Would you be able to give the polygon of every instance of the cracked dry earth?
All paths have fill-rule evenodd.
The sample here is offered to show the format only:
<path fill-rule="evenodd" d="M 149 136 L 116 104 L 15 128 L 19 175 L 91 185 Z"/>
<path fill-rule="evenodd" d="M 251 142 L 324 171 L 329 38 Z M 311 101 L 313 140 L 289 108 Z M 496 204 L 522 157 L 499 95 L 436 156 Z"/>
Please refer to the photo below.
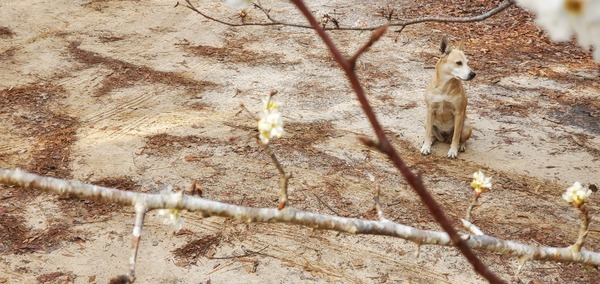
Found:
<path fill-rule="evenodd" d="M 388 219 L 418 228 L 440 230 L 418 198 L 383 156 L 363 147 L 356 137 L 373 135 L 345 78 L 313 31 L 287 27 L 228 27 L 205 19 L 173 1 L 49 1 L 8 1 L 0 2 L 0 168 L 22 168 L 38 174 L 76 180 L 132 191 L 156 193 L 170 185 L 187 189 L 195 180 L 202 187 L 204 198 L 246 206 L 269 207 L 277 206 L 278 173 L 256 142 L 255 119 L 246 112 L 240 112 L 240 103 L 256 114 L 262 98 L 274 89 L 285 114 L 287 135 L 272 145 L 286 169 L 295 175 L 290 182 L 290 203 L 298 209 L 347 217 L 375 219 L 373 176 L 381 187 L 383 209 Z M 482 204 L 474 212 L 473 222 L 489 235 L 535 245 L 566 246 L 575 240 L 578 228 L 578 213 L 561 199 L 561 192 L 575 181 L 597 185 L 600 168 L 599 71 L 587 53 L 570 43 L 552 43 L 533 24 L 531 14 L 514 7 L 484 22 L 468 24 L 426 24 L 408 27 L 398 36 L 392 29 L 359 61 L 358 72 L 377 113 L 397 149 L 413 171 L 422 173 L 426 184 L 457 227 L 470 201 L 469 176 L 479 168 L 493 177 L 494 189 L 482 197 Z M 424 246 L 415 258 L 415 245 L 402 240 L 376 236 L 358 236 L 278 224 L 251 224 L 220 218 L 201 218 L 199 214 L 186 213 L 184 229 L 175 233 L 152 212 L 144 228 L 137 269 L 139 283 L 483 283 L 454 248 Z M 132 209 L 0 185 L 0 283 L 103 283 L 127 270 L 133 216 Z M 445 158 L 449 145 L 436 143 L 430 156 L 417 153 L 423 137 L 424 89 L 433 71 L 439 40 L 445 34 L 466 38 L 469 63 L 479 76 L 465 85 L 470 98 L 468 114 L 475 124 L 474 136 L 456 161 Z M 309 1 L 311 9 L 335 16 L 346 27 L 361 18 L 377 24 L 394 9 L 392 18 L 431 15 L 469 16 L 484 12 L 501 1 L 428 1 Z M 528 262 L 518 274 L 519 259 L 481 251 L 477 253 L 494 272 L 511 283 L 599 283 L 600 274 L 596 268 L 578 264 Z M 332 32 L 333 39 L 346 54 L 355 50 L 370 37 L 366 32 Z M 286 1 L 262 1 L 276 17 L 301 23 L 300 15 Z M 201 1 L 197 7 L 221 19 L 239 21 L 238 15 L 218 1 Z M 598 225 L 592 223 L 586 248 L 600 251 Z M 247 21 L 263 20 L 260 10 L 250 9 Z M 600 197 L 590 197 L 590 210 L 596 215 Z M 261 252 L 236 258 L 248 251 Z"/>

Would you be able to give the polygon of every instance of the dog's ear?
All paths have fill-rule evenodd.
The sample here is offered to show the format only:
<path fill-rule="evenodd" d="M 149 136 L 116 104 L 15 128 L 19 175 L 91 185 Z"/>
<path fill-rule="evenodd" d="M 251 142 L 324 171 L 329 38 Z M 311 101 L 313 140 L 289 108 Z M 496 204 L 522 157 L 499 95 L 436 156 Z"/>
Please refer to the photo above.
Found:
<path fill-rule="evenodd" d="M 448 43 L 448 39 L 447 35 L 444 35 L 441 42 L 440 49 L 440 50 L 442 54 L 447 54 L 449 53 L 451 49 Z"/>
<path fill-rule="evenodd" d="M 458 48 L 458 49 L 462 51 L 464 50 L 464 40 L 462 37 L 459 43 Z"/>

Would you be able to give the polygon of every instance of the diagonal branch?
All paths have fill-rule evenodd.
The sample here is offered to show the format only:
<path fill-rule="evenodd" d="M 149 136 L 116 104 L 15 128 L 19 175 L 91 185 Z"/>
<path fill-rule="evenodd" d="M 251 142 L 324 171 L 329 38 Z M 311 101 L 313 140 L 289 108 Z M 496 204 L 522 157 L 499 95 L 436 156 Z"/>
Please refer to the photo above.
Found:
<path fill-rule="evenodd" d="M 367 98 L 363 88 L 359 81 L 351 63 L 343 56 L 326 32 L 319 24 L 308 8 L 302 0 L 291 0 L 306 18 L 329 49 L 336 61 L 342 68 L 352 87 L 379 141 L 377 147 L 382 153 L 386 154 L 408 183 L 419 196 L 434 218 L 449 235 L 454 245 L 458 247 L 461 252 L 472 265 L 475 271 L 481 275 L 491 283 L 503 283 L 503 281 L 496 276 L 481 262 L 470 248 L 459 236 L 457 232 L 436 201 L 426 189 L 421 179 L 411 172 L 389 141 Z"/>

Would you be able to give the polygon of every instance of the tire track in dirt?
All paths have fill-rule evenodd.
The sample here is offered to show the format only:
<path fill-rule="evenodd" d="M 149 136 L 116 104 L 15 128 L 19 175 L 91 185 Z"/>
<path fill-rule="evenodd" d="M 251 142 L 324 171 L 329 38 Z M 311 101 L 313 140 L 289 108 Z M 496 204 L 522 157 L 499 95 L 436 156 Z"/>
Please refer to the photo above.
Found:
<path fill-rule="evenodd" d="M 137 96 L 123 103 L 118 104 L 111 108 L 99 111 L 90 115 L 88 118 L 84 118 L 82 121 L 83 124 L 89 126 L 110 118 L 119 114 L 128 113 L 134 110 L 139 107 L 143 107 L 145 103 L 149 100 L 153 98 L 153 96 L 149 94 L 142 94 L 141 96 Z"/>

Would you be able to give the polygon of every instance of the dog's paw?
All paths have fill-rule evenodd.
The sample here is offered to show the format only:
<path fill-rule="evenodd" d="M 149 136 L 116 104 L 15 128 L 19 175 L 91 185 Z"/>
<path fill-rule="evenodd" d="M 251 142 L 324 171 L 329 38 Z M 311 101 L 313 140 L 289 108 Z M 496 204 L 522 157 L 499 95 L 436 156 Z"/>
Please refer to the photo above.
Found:
<path fill-rule="evenodd" d="M 420 149 L 421 154 L 425 155 L 429 155 L 431 150 L 430 151 L 431 146 L 426 144 L 424 144 L 421 149 L 421 151 Z"/>
<path fill-rule="evenodd" d="M 466 148 L 465 145 L 461 145 L 459 148 L 459 152 L 465 152 Z"/>
<path fill-rule="evenodd" d="M 457 149 L 450 149 L 450 150 L 447 155 L 448 158 L 453 158 L 451 159 L 457 158 L 458 154 L 458 153 Z"/>

